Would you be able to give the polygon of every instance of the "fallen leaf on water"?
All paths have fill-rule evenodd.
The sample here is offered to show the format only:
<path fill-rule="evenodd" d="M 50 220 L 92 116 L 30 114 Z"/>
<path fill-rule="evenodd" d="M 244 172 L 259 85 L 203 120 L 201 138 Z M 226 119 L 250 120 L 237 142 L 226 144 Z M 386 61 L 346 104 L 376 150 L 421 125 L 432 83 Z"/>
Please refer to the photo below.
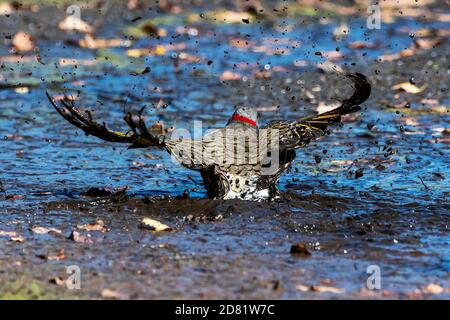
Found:
<path fill-rule="evenodd" d="M 144 56 L 160 55 L 164 55 L 166 52 L 165 46 L 158 45 L 154 48 L 147 48 L 131 49 L 127 49 L 126 53 L 128 57 L 137 58 Z"/>
<path fill-rule="evenodd" d="M 242 23 L 245 19 L 245 23 L 250 23 L 251 21 L 250 17 L 251 18 L 249 13 L 244 12 L 226 11 L 220 11 L 213 14 L 213 18 L 217 19 L 217 21 L 227 23 Z"/>
<path fill-rule="evenodd" d="M 441 286 L 437 284 L 430 284 L 424 288 L 424 291 L 427 293 L 436 294 L 440 294 L 444 292 L 444 288 Z"/>
<path fill-rule="evenodd" d="M 14 231 L 4 231 L 0 230 L 0 236 L 15 237 L 17 236 L 17 233 Z"/>
<path fill-rule="evenodd" d="M 371 48 L 375 48 L 379 46 L 378 44 L 364 41 L 356 41 L 348 44 L 348 47 L 352 49 L 356 49 Z"/>
<path fill-rule="evenodd" d="M 339 294 L 345 292 L 345 290 L 340 288 L 331 287 L 327 286 L 312 286 L 312 291 L 321 292 L 321 293 L 326 292 Z"/>
<path fill-rule="evenodd" d="M 435 38 L 429 39 L 419 38 L 421 39 L 416 39 L 415 43 L 418 48 L 425 49 L 431 49 L 439 45 L 443 42 L 443 39 L 441 37 L 437 37 Z"/>
<path fill-rule="evenodd" d="M 220 80 L 223 81 L 234 81 L 239 80 L 243 77 L 238 73 L 235 73 L 231 71 L 225 70 L 221 76 L 220 75 Z"/>
<path fill-rule="evenodd" d="M 0 62 L 23 63 L 37 61 L 35 56 L 14 55 L 9 55 L 7 56 L 0 56 Z"/>
<path fill-rule="evenodd" d="M 47 234 L 51 232 L 54 233 L 61 234 L 62 232 L 61 230 L 54 228 L 49 228 L 37 226 L 38 227 L 32 227 L 31 230 L 33 233 L 40 234 Z"/>
<path fill-rule="evenodd" d="M 154 220 L 150 218 L 143 218 L 141 222 L 141 227 L 153 231 L 170 231 L 173 229 L 172 228 L 158 221 Z"/>
<path fill-rule="evenodd" d="M 326 51 L 322 53 L 322 56 L 325 57 L 328 61 L 333 62 L 337 61 L 343 58 L 344 57 L 342 53 L 340 52 L 334 51 L 336 50 L 332 50 L 330 51 Z"/>
<path fill-rule="evenodd" d="M 272 75 L 273 74 L 269 71 L 256 71 L 255 74 L 255 78 L 258 79 L 269 79 Z"/>
<path fill-rule="evenodd" d="M 421 87 L 420 88 L 413 84 L 409 82 L 402 82 L 404 83 L 400 83 L 393 86 L 392 87 L 391 89 L 396 90 L 402 90 L 406 92 L 416 94 L 422 92 L 426 87 L 426 85 L 425 85 Z"/>
<path fill-rule="evenodd" d="M 377 58 L 381 61 L 393 61 L 401 58 L 413 56 L 415 54 L 416 50 L 412 48 L 408 48 L 406 49 L 399 52 L 400 53 L 382 55 Z"/>
<path fill-rule="evenodd" d="M 15 92 L 21 94 L 25 94 L 29 93 L 29 88 L 27 87 L 17 87 L 16 89 L 15 87 Z"/>
<path fill-rule="evenodd" d="M 59 65 L 64 66 L 92 66 L 96 64 L 98 62 L 95 60 L 91 60 L 83 59 L 85 60 L 80 59 L 66 58 L 60 58 L 59 61 Z"/>
<path fill-rule="evenodd" d="M 339 294 L 345 292 L 345 290 L 340 288 L 333 287 L 327 286 L 319 286 L 315 285 L 311 286 L 307 286 L 300 284 L 296 286 L 297 289 L 303 292 L 316 291 L 314 292 L 326 293 L 324 292 Z"/>
<path fill-rule="evenodd" d="M 131 42 L 126 40 L 120 39 L 107 39 L 95 38 L 91 35 L 90 34 L 86 34 L 85 38 L 78 41 L 79 45 L 79 46 L 83 48 L 94 49 L 104 48 L 115 47 L 126 47 L 130 46 Z"/>
<path fill-rule="evenodd" d="M 30 34 L 20 31 L 19 32 L 15 34 L 12 40 L 12 46 L 13 44 L 15 50 L 19 52 L 26 52 L 31 51 L 35 48 L 34 42 Z"/>
<path fill-rule="evenodd" d="M 301 285 L 297 285 L 297 289 L 303 292 L 307 292 L 310 291 L 311 287 L 310 287 L 303 285 L 299 284 Z"/>
<path fill-rule="evenodd" d="M 87 33 L 92 33 L 94 32 L 94 28 L 86 22 L 82 20 L 74 15 L 69 15 L 71 16 L 68 16 L 58 24 L 59 29 L 67 31 L 77 31 Z"/>
<path fill-rule="evenodd" d="M 55 255 L 41 254 L 37 255 L 37 257 L 38 257 L 45 260 L 64 260 L 65 258 L 65 254 L 64 249 L 60 249 Z"/>
<path fill-rule="evenodd" d="M 14 236 L 10 238 L 10 241 L 22 243 L 25 241 L 25 238 L 21 236 Z"/>
<path fill-rule="evenodd" d="M 115 290 L 109 289 L 103 289 L 101 293 L 102 298 L 107 299 L 122 299 L 127 297 L 123 294 Z"/>
<path fill-rule="evenodd" d="M 0 16 L 4 15 L 6 16 L 12 14 L 14 10 L 12 6 L 7 2 L 1 2 L 0 5 Z"/>
<path fill-rule="evenodd" d="M 107 229 L 103 220 L 96 220 L 96 222 L 88 224 L 81 225 L 77 225 L 77 228 L 81 230 L 92 231 L 99 231 L 103 232 L 107 231 Z"/>
<path fill-rule="evenodd" d="M 241 38 L 234 38 L 236 39 L 231 39 L 229 42 L 230 46 L 241 48 L 244 47 L 253 46 L 256 44 L 253 42 L 251 42 L 245 39 Z"/>

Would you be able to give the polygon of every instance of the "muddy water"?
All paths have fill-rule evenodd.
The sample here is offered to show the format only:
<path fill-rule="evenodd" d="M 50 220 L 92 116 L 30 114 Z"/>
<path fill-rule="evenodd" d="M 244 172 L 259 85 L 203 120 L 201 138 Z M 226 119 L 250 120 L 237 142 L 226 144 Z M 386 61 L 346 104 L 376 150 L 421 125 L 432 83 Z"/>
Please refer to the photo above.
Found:
<path fill-rule="evenodd" d="M 76 40 L 79 35 L 54 31 L 43 33 L 36 30 L 36 41 L 40 49 L 41 63 L 24 57 L 18 62 L 2 61 L 0 98 L 1 176 L 2 187 L 0 231 L 16 231 L 25 241 L 10 241 L 9 236 L 0 236 L 0 286 L 5 297 L 100 297 L 103 289 L 110 289 L 120 298 L 345 298 L 385 297 L 390 298 L 449 297 L 450 246 L 449 155 L 448 43 L 393 62 L 377 62 L 378 55 L 399 52 L 415 41 L 405 29 L 420 29 L 425 23 L 406 18 L 397 19 L 380 30 L 367 32 L 363 17 L 350 20 L 351 33 L 348 42 L 363 40 L 377 44 L 375 48 L 354 50 L 332 39 L 332 33 L 341 19 L 335 18 L 323 25 L 312 18 L 292 18 L 248 24 L 222 24 L 203 18 L 189 25 L 191 35 L 182 34 L 185 15 L 161 21 L 169 36 L 160 39 L 146 38 L 134 41 L 133 49 L 174 44 L 163 55 L 138 58 L 127 58 L 125 48 L 90 50 L 71 45 L 67 38 Z M 136 111 L 146 104 L 147 123 L 158 120 L 177 127 L 191 129 L 195 120 L 202 120 L 203 129 L 224 125 L 235 105 L 245 103 L 258 107 L 262 123 L 275 119 L 290 119 L 315 112 L 318 105 L 327 105 L 345 97 L 351 91 L 341 77 L 318 70 L 317 64 L 326 60 L 315 52 L 336 51 L 336 46 L 344 56 L 337 65 L 367 74 L 374 87 L 373 93 L 360 114 L 348 118 L 344 127 L 334 129 L 332 134 L 297 152 L 297 159 L 292 168 L 279 182 L 285 196 L 277 203 L 257 203 L 234 201 L 214 201 L 206 199 L 199 175 L 173 163 L 168 155 L 158 150 L 132 150 L 85 136 L 57 115 L 45 98 L 45 89 L 57 94 L 65 88 L 79 96 L 78 104 L 94 111 L 94 118 L 106 121 L 111 127 L 124 129 L 123 107 Z M 97 37 L 123 37 L 123 31 L 137 13 L 128 12 L 129 18 L 118 19 L 118 13 L 111 9 L 98 26 Z M 0 23 L 12 32 L 24 27 L 29 19 L 37 19 L 46 31 L 62 17 L 62 12 L 52 8 L 56 12 L 50 20 L 26 11 L 8 18 L 1 16 Z M 54 284 L 55 277 L 68 278 L 64 268 L 70 265 L 80 266 L 82 274 L 82 288 L 76 292 Z M 128 185 L 127 197 L 92 198 L 81 195 L 91 187 L 117 188 Z M 138 226 L 144 216 L 166 223 L 174 229 L 169 232 L 153 233 Z M 380 266 L 382 290 L 366 290 L 367 268 L 371 265 Z M 409 79 L 425 90 L 417 95 L 391 90 L 391 86 Z M 100 218 L 106 225 L 104 232 L 79 230 L 78 226 L 93 222 Z M 248 78 L 223 83 L 218 79 L 226 69 Z M 291 244 L 304 243 L 311 255 L 290 255 Z M 428 284 L 440 284 L 446 291 L 436 296 L 422 291 Z M 94 61 L 94 65 L 61 66 L 60 59 Z M 38 234 L 30 230 L 36 226 L 59 229 L 61 233 Z M 177 73 L 175 54 L 181 51 L 195 57 L 189 61 L 180 57 Z M 87 238 L 80 242 L 69 239 L 74 229 Z M 254 72 L 272 71 L 271 78 L 255 79 Z M 426 22 L 429 28 L 450 28 L 442 22 Z M 308 290 L 309 286 L 337 288 L 333 291 Z M 249 45 L 231 46 L 236 40 L 248 41 Z M 48 259 L 62 250 L 65 258 Z M 7 46 L 0 48 L 1 56 L 9 55 Z M 161 98 L 168 107 L 155 109 Z M 246 47 L 264 47 L 263 53 Z M 152 68 L 149 73 L 139 74 L 147 67 Z M 26 94 L 17 87 L 28 87 Z M 267 53 L 285 50 L 284 54 Z"/>

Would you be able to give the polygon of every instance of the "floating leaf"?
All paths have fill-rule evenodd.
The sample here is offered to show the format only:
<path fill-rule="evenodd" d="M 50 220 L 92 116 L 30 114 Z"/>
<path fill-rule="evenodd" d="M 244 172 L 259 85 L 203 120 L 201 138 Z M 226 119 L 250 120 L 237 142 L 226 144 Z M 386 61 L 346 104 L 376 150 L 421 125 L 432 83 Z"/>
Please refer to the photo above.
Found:
<path fill-rule="evenodd" d="M 146 48 L 134 49 L 130 49 L 126 51 L 127 56 L 134 58 L 139 58 L 143 56 L 159 55 L 163 55 L 167 52 L 164 46 L 159 45 L 154 48 Z"/>
<path fill-rule="evenodd" d="M 345 290 L 340 288 L 331 287 L 327 286 L 314 286 L 311 288 L 313 291 L 322 292 L 320 293 L 326 292 L 338 294 L 345 292 Z"/>
<path fill-rule="evenodd" d="M 58 26 L 61 30 L 70 31 L 77 31 L 87 33 L 92 33 L 94 32 L 94 28 L 86 22 L 82 20 L 74 15 L 70 15 L 60 22 Z"/>
<path fill-rule="evenodd" d="M 97 231 L 106 232 L 107 230 L 107 229 L 103 220 L 96 220 L 96 222 L 88 224 L 81 225 L 77 225 L 77 228 L 81 230 L 92 231 Z"/>
<path fill-rule="evenodd" d="M 440 294 L 444 292 L 444 288 L 441 286 L 437 284 L 430 284 L 424 288 L 424 291 L 427 293 L 436 294 Z"/>
<path fill-rule="evenodd" d="M 12 41 L 14 48 L 17 52 L 26 52 L 31 51 L 34 49 L 35 45 L 31 35 L 25 32 L 19 31 L 21 32 L 16 33 L 13 38 Z"/>
<path fill-rule="evenodd" d="M 143 218 L 141 222 L 141 227 L 153 231 L 170 231 L 173 229 L 172 228 L 158 221 L 154 220 L 150 218 Z"/>
<path fill-rule="evenodd" d="M 409 93 L 416 94 L 422 92 L 426 87 L 426 85 L 425 85 L 421 87 L 420 88 L 413 84 L 409 82 L 405 82 L 394 85 L 392 88 L 394 90 L 401 90 Z"/>
<path fill-rule="evenodd" d="M 225 70 L 221 76 L 220 75 L 220 80 L 223 81 L 234 81 L 239 80 L 243 77 L 238 73 L 236 73 L 231 71 Z"/>
<path fill-rule="evenodd" d="M 87 34 L 84 39 L 79 40 L 79 46 L 83 48 L 94 49 L 102 48 L 117 47 L 129 47 L 131 44 L 131 42 L 127 40 L 119 39 L 108 39 L 94 38 L 91 34 Z"/>
<path fill-rule="evenodd" d="M 61 230 L 54 228 L 49 228 L 37 226 L 38 227 L 32 227 L 31 230 L 33 233 L 40 234 L 47 234 L 51 232 L 54 233 L 61 234 L 62 232 Z"/>

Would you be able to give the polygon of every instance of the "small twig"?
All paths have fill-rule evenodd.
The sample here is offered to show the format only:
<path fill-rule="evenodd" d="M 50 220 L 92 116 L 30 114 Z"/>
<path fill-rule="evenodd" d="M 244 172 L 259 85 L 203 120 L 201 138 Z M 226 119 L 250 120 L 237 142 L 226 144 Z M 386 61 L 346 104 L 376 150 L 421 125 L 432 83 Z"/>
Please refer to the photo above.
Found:
<path fill-rule="evenodd" d="M 424 182 L 421 176 L 418 176 L 418 177 L 425 188 L 427 190 L 429 190 L 429 188 Z"/>

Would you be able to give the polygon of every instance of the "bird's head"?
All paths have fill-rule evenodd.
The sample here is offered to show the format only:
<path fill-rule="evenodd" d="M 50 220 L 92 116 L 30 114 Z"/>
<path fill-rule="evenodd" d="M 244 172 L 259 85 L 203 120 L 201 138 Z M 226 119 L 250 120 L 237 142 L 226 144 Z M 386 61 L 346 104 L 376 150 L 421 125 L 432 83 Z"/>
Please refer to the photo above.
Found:
<path fill-rule="evenodd" d="M 257 127 L 257 114 L 256 110 L 250 107 L 238 107 L 230 118 L 228 123 L 239 123 L 246 124 L 253 127 Z"/>

